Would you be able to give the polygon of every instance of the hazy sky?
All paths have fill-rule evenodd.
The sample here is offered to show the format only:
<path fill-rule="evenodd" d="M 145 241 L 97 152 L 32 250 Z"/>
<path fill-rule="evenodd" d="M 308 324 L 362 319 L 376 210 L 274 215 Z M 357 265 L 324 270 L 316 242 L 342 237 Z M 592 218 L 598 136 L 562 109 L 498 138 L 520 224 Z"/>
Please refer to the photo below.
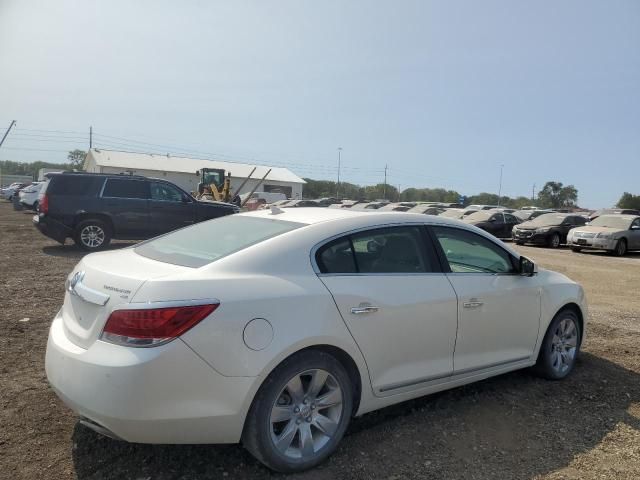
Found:
<path fill-rule="evenodd" d="M 303 177 L 336 179 L 337 147 L 342 146 L 342 179 L 363 184 L 382 182 L 384 165 L 388 164 L 388 182 L 402 187 L 447 187 L 468 195 L 482 191 L 497 192 L 500 167 L 504 163 L 503 194 L 531 196 L 532 187 L 553 179 L 577 186 L 582 206 L 612 206 L 624 190 L 640 195 L 640 0 L 565 1 L 332 1 L 91 1 L 56 1 L 0 0 L 0 130 L 15 118 L 19 125 L 0 149 L 0 159 L 64 161 L 69 148 L 86 148 L 89 124 L 94 126 L 96 145 L 126 150 L 189 151 L 205 156 L 286 166 Z"/>

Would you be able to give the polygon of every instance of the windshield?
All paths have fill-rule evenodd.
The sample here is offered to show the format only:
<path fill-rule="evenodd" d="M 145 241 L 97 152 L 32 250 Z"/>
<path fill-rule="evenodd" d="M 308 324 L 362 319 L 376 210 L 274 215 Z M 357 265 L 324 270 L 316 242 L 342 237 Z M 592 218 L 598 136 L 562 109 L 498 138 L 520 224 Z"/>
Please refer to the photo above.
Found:
<path fill-rule="evenodd" d="M 460 218 L 461 213 L 462 215 L 462 210 L 459 210 L 451 209 L 449 210 L 445 210 L 444 212 L 440 213 L 440 216 L 448 218 Z"/>
<path fill-rule="evenodd" d="M 496 212 L 484 211 L 479 211 L 471 214 L 465 217 L 465 221 L 470 222 L 475 222 L 486 221 Z"/>
<path fill-rule="evenodd" d="M 604 215 L 590 222 L 590 226 L 614 228 L 624 230 L 629 229 L 633 219 L 618 215 Z"/>
<path fill-rule="evenodd" d="M 560 225 L 566 217 L 565 215 L 560 215 L 551 213 L 547 213 L 539 216 L 527 223 L 534 225 L 546 226 L 550 225 Z"/>
<path fill-rule="evenodd" d="M 231 215 L 201 223 L 166 234 L 141 244 L 134 249 L 139 255 L 159 261 L 189 267 L 201 267 L 223 257 L 268 239 L 303 226 L 304 224 L 264 218 L 258 218 L 236 215 Z"/>

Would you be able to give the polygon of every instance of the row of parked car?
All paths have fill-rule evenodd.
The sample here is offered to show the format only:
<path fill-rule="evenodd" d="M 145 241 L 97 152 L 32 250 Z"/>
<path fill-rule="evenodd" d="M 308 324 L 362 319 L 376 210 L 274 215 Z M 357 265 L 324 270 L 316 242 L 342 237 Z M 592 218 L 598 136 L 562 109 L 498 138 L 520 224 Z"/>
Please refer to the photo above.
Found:
<path fill-rule="evenodd" d="M 465 208 L 458 204 L 431 202 L 399 202 L 395 203 L 382 201 L 362 202 L 324 198 L 316 200 L 283 200 L 264 207 L 275 206 L 279 208 L 315 207 L 344 208 L 361 211 L 393 211 L 434 215 L 458 219 L 482 229 L 501 239 L 511 239 L 519 245 L 530 244 L 557 248 L 566 243 L 576 252 L 590 248 L 607 250 L 623 256 L 629 250 L 640 250 L 640 211 L 628 209 L 604 209 L 592 212 L 574 213 L 569 210 L 540 209 L 533 206 L 518 210 L 500 207 L 496 205 L 471 205 Z"/>
<path fill-rule="evenodd" d="M 50 175 L 47 181 L 28 184 L 12 184 L 1 192 L 6 199 L 12 200 L 17 195 L 21 204 L 36 211 L 33 222 L 41 232 L 63 244 L 69 237 L 81 248 L 90 251 L 106 247 L 112 239 L 145 239 L 205 220 L 239 212 L 238 206 L 220 202 L 199 201 L 177 186 L 165 180 L 128 175 L 91 174 L 80 172 L 64 172 Z M 528 243 L 556 248 L 567 243 L 575 252 L 587 248 L 608 250 L 623 256 L 627 251 L 640 249 L 640 211 L 613 209 L 592 212 L 590 216 L 575 213 L 526 207 L 520 210 L 504 208 L 494 205 L 470 205 L 464 208 L 460 204 L 431 202 L 395 202 L 382 201 L 366 202 L 328 198 L 281 200 L 263 207 L 293 208 L 314 207 L 343 208 L 358 211 L 391 211 L 426 214 L 459 219 L 466 223 L 474 225 L 501 239 L 512 239 L 519 244 Z"/>

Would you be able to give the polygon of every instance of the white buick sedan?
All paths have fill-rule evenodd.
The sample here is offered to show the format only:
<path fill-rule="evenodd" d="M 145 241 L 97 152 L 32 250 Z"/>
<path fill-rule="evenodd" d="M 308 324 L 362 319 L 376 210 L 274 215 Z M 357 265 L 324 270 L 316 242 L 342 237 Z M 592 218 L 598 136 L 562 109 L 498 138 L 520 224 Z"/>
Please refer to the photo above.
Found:
<path fill-rule="evenodd" d="M 356 212 L 345 209 L 302 208 L 282 210 L 274 209 L 230 216 L 194 225 L 126 249 L 86 255 L 69 276 L 64 304 L 52 323 L 46 355 L 46 372 L 51 385 L 63 401 L 79 414 L 81 423 L 105 435 L 131 442 L 156 443 L 241 443 L 262 462 L 276 471 L 291 472 L 316 466 L 335 450 L 351 418 L 395 403 L 530 366 L 548 379 L 562 379 L 572 371 L 584 337 L 587 309 L 583 288 L 563 275 L 541 269 L 484 231 L 455 220 L 418 214 Z"/>

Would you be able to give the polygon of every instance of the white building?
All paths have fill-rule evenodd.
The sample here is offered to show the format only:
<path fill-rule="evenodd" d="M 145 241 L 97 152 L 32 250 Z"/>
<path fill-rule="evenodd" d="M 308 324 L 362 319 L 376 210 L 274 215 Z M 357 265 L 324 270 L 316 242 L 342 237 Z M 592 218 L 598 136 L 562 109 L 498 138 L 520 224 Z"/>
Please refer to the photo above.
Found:
<path fill-rule="evenodd" d="M 198 171 L 203 168 L 212 168 L 223 169 L 231 174 L 231 187 L 234 192 L 251 172 L 253 168 L 257 167 L 251 178 L 245 185 L 240 193 L 249 193 L 271 167 L 271 172 L 256 191 L 284 193 L 289 198 L 302 198 L 302 191 L 305 181 L 287 169 L 257 165 L 207 160 L 156 154 L 135 153 L 100 149 L 91 149 L 85 158 L 84 171 L 95 173 L 128 173 L 149 177 L 165 179 L 179 186 L 190 193 L 196 191 L 199 181 Z"/>

